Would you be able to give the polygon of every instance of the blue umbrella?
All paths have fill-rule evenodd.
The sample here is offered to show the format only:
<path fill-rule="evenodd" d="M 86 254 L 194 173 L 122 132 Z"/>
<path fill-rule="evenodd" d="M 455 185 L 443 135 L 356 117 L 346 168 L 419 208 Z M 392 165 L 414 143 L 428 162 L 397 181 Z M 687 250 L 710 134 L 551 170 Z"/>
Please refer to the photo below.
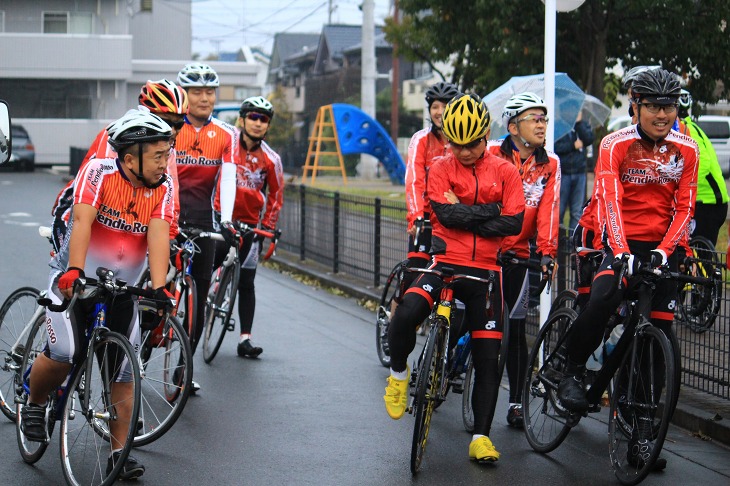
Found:
<path fill-rule="evenodd" d="M 586 95 L 566 73 L 555 73 L 555 113 L 549 113 L 550 123 L 554 125 L 554 142 L 572 130 L 579 112 L 584 102 Z M 491 138 L 495 139 L 507 134 L 507 128 L 502 121 L 502 112 L 506 103 L 513 95 L 525 92 L 533 92 L 544 99 L 544 74 L 524 76 L 515 76 L 483 98 L 489 108 L 493 121 Z"/>

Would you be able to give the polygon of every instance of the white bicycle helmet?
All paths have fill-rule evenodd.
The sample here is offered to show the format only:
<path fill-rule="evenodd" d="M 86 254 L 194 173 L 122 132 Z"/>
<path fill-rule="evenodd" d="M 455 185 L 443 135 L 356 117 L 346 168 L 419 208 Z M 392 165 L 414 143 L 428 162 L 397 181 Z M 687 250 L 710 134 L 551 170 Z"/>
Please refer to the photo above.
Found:
<path fill-rule="evenodd" d="M 502 115 L 504 126 L 507 127 L 512 119 L 528 109 L 537 108 L 542 109 L 547 116 L 547 107 L 543 100 L 537 94 L 530 92 L 524 92 L 513 96 L 508 100 L 504 107 Z"/>
<path fill-rule="evenodd" d="M 217 88 L 220 84 L 218 76 L 216 72 L 209 65 L 200 63 L 191 63 L 184 66 L 182 70 L 178 74 L 177 80 L 179 85 L 184 88 L 197 87 L 210 87 Z"/>
<path fill-rule="evenodd" d="M 253 112 L 260 113 L 269 116 L 270 120 L 274 115 L 274 108 L 271 102 L 262 96 L 256 96 L 254 97 L 249 97 L 242 102 L 239 112 L 241 117 L 245 117 L 246 113 Z"/>
<path fill-rule="evenodd" d="M 692 107 L 693 99 L 689 91 L 685 90 L 686 89 L 681 89 L 680 94 L 678 101 L 679 106 L 680 110 L 689 113 Z"/>
<path fill-rule="evenodd" d="M 135 144 L 153 142 L 163 140 L 169 140 L 172 134 L 171 127 L 158 116 L 149 112 L 134 109 L 128 111 L 125 115 L 110 124 L 106 129 L 109 136 L 109 144 L 118 152 L 123 149 Z"/>

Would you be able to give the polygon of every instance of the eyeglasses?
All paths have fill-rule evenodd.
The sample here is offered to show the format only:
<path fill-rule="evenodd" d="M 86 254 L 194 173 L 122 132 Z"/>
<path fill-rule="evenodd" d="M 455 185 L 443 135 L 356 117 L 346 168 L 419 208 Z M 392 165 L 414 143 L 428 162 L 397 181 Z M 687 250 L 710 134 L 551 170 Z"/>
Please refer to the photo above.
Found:
<path fill-rule="evenodd" d="M 179 120 L 179 121 L 162 118 L 169 126 L 179 131 L 180 130 L 182 129 L 185 123 L 184 120 Z"/>
<path fill-rule="evenodd" d="M 471 150 L 477 147 L 483 140 L 483 138 L 479 138 L 475 140 L 466 144 L 458 144 L 456 143 L 451 141 L 449 142 L 453 150 Z"/>
<path fill-rule="evenodd" d="M 638 102 L 637 104 L 644 107 L 649 113 L 654 114 L 658 114 L 660 110 L 664 110 L 665 114 L 669 115 L 674 113 L 677 111 L 678 105 L 676 104 L 662 105 L 654 103 L 650 103 Z"/>
<path fill-rule="evenodd" d="M 196 82 L 201 81 L 204 83 L 208 83 L 217 81 L 217 74 L 213 73 L 202 73 L 204 74 L 196 73 L 189 73 L 185 76 L 192 82 Z"/>
<path fill-rule="evenodd" d="M 246 114 L 246 119 L 248 119 L 254 121 L 260 121 L 263 123 L 267 123 L 270 121 L 270 117 L 266 115 L 254 112 L 250 112 Z"/>
<path fill-rule="evenodd" d="M 549 117 L 543 115 L 531 114 L 515 121 L 515 123 L 519 123 L 521 122 L 528 121 L 532 122 L 536 124 L 543 122 L 546 124 L 550 123 L 549 122 Z"/>

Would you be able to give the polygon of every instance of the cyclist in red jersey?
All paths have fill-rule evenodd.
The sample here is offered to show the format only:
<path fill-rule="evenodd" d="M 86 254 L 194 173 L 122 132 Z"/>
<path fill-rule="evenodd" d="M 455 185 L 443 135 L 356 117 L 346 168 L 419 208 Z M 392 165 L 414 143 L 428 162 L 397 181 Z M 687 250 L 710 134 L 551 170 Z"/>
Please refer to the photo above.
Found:
<path fill-rule="evenodd" d="M 566 376 L 560 382 L 558 396 L 565 407 L 577 412 L 585 412 L 589 406 L 581 381 L 587 359 L 600 343 L 607 320 L 624 296 L 625 288 L 618 288 L 610 299 L 605 299 L 614 283 L 612 267 L 619 259 L 627 261 L 629 276 L 639 267 L 639 259 L 656 267 L 667 265 L 676 272 L 680 256 L 675 249 L 684 237 L 693 214 L 697 189 L 698 149 L 694 140 L 673 130 L 681 87 L 676 76 L 663 69 L 652 69 L 638 74 L 632 84 L 632 100 L 639 123 L 608 135 L 602 140 L 596 167 L 595 187 L 597 232 L 603 235 L 604 259 L 593 281 L 588 302 L 574 324 L 574 335 L 568 344 Z M 676 282 L 663 280 L 657 284 L 652 301 L 651 319 L 653 324 L 669 333 L 673 318 L 676 295 Z M 639 424 L 630 438 L 627 459 L 633 465 L 642 466 L 652 451 L 652 412 L 648 411 L 642 416 L 636 418 Z M 659 458 L 654 468 L 666 467 L 666 460 Z"/>
<path fill-rule="evenodd" d="M 237 231 L 231 222 L 242 222 L 251 226 L 261 225 L 263 230 L 274 231 L 283 202 L 284 179 L 280 157 L 264 140 L 274 115 L 274 107 L 267 99 L 259 96 L 245 99 L 240 107 L 238 142 L 234 148 L 234 163 L 223 163 L 220 178 L 214 199 L 214 208 L 224 236 L 229 244 L 234 245 Z M 254 282 L 261 243 L 251 232 L 244 240 L 239 253 L 241 266 L 238 288 L 238 308 L 240 323 L 240 335 L 237 353 L 240 357 L 256 358 L 263 352 L 261 347 L 252 344 L 251 335 L 256 301 Z M 221 264 L 223 255 L 218 255 L 215 267 Z"/>
<path fill-rule="evenodd" d="M 77 280 L 84 278 L 84 269 L 96 270 L 99 265 L 112 270 L 118 278 L 130 280 L 140 272 L 149 251 L 149 264 L 152 283 L 157 299 L 169 301 L 172 297 L 164 288 L 169 256 L 169 226 L 174 216 L 173 187 L 165 172 L 170 143 L 171 129 L 162 119 L 147 112 L 132 110 L 108 127 L 109 141 L 120 157 L 111 159 L 92 159 L 77 175 L 74 186 L 72 217 L 64 245 L 52 261 L 48 296 L 55 303 L 72 296 Z M 49 394 L 64 382 L 73 361 L 79 359 L 85 348 L 82 329 L 95 303 L 93 297 L 80 299 L 67 313 L 47 311 L 48 345 L 36 359 L 31 370 L 29 402 L 23 409 L 23 432 L 29 440 L 44 441 L 48 437 L 44 403 Z M 120 397 L 116 420 L 110 422 L 112 449 L 106 473 L 111 471 L 122 447 L 117 438 L 126 436 L 132 407 L 123 406 L 133 394 L 127 369 L 112 386 L 112 393 Z M 107 315 L 106 326 L 127 336 L 136 349 L 139 345 L 140 335 L 136 302 L 129 295 L 117 297 Z M 141 476 L 146 468 L 130 455 L 119 477 L 129 479 Z"/>
<path fill-rule="evenodd" d="M 472 353 L 475 375 L 472 403 L 474 414 L 474 435 L 469 446 L 469 458 L 481 462 L 497 461 L 500 455 L 488 437 L 498 396 L 499 382 L 498 363 L 502 332 L 502 298 L 500 269 L 496 258 L 504 237 L 520 233 L 525 207 L 525 202 L 518 171 L 513 165 L 486 152 L 486 139 L 489 134 L 490 115 L 484 104 L 474 94 L 454 97 L 447 105 L 443 115 L 443 131 L 450 143 L 451 151 L 433 162 L 429 171 L 427 194 L 431 204 L 433 268 L 452 267 L 456 274 L 468 274 L 485 279 L 494 278 L 494 285 L 490 293 L 487 284 L 465 280 L 455 285 L 453 294 L 465 304 L 465 320 L 472 334 Z M 406 361 L 416 342 L 416 328 L 428 315 L 439 294 L 442 281 L 433 275 L 423 274 L 416 278 L 393 315 L 388 337 L 391 360 L 391 368 L 384 398 L 386 410 L 391 418 L 398 419 L 404 414 L 408 398 L 409 372 Z"/>
<path fill-rule="evenodd" d="M 508 127 L 509 134 L 503 141 L 489 141 L 487 151 L 511 162 L 518 170 L 521 176 L 526 205 L 522 230 L 518 235 L 506 237 L 502 244 L 502 252 L 513 251 L 519 258 L 530 258 L 529 240 L 536 237 L 538 254 L 544 271 L 551 267 L 557 254 L 559 225 L 560 168 L 558 156 L 544 148 L 548 119 L 547 107 L 542 99 L 534 93 L 524 92 L 511 97 L 506 103 L 502 114 L 504 125 Z M 504 299 L 509 310 L 509 331 L 506 367 L 509 381 L 509 405 L 507 415 L 508 425 L 522 429 L 523 421 L 521 399 L 528 358 L 528 352 L 525 331 L 527 312 L 529 301 L 529 284 L 527 268 L 523 265 L 506 264 L 503 268 Z"/>
<path fill-rule="evenodd" d="M 236 144 L 234 127 L 211 116 L 216 98 L 216 89 L 220 84 L 217 73 L 208 65 L 199 63 L 192 63 L 185 65 L 178 75 L 178 84 L 187 91 L 189 102 L 189 111 L 185 118 L 185 124 L 178 135 L 176 144 L 180 197 L 180 227 L 193 227 L 213 232 L 213 217 L 212 196 L 221 165 L 233 162 L 233 148 Z M 195 352 L 204 328 L 206 309 L 206 300 L 211 278 L 216 249 L 215 241 L 206 238 L 200 238 L 196 242 L 200 250 L 193 258 L 191 273 L 196 283 L 197 297 L 197 317 L 194 335 L 191 338 L 191 348 Z M 194 392 L 200 388 L 196 381 L 193 385 Z"/>
<path fill-rule="evenodd" d="M 179 212 L 178 189 L 178 180 L 176 164 L 175 141 L 178 131 L 182 128 L 184 116 L 188 110 L 188 103 L 185 91 L 168 80 L 163 79 L 158 81 L 149 81 L 142 87 L 139 97 L 139 110 L 147 110 L 163 119 L 172 129 L 171 143 L 172 147 L 169 155 L 166 173 L 171 180 L 175 191 L 175 217 L 170 228 L 170 239 L 175 238 L 179 232 L 177 221 Z M 57 251 L 61 248 L 68 224 L 73 194 L 73 180 L 58 194 L 52 210 L 53 221 L 52 232 L 54 250 Z M 116 158 L 116 152 L 108 143 L 108 131 L 104 129 L 99 132 L 85 156 L 80 166 L 79 171 L 83 170 L 87 163 L 94 158 Z"/>

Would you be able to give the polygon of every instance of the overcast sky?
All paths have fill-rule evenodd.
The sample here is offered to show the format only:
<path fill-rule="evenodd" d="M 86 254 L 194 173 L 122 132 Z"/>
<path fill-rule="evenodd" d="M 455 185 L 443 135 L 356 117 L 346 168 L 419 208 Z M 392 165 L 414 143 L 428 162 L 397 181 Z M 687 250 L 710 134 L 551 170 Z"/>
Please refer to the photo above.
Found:
<path fill-rule="evenodd" d="M 192 22 L 193 40 L 192 51 L 202 56 L 219 51 L 236 51 L 241 45 L 262 46 L 267 53 L 271 51 L 274 35 L 281 32 L 319 33 L 323 25 L 328 23 L 328 0 L 192 0 Z M 353 24 L 362 24 L 362 13 L 358 7 L 363 0 L 331 0 L 333 11 L 331 17 L 332 23 Z M 375 0 L 374 16 L 376 25 L 381 25 L 388 14 L 391 0 Z"/>

